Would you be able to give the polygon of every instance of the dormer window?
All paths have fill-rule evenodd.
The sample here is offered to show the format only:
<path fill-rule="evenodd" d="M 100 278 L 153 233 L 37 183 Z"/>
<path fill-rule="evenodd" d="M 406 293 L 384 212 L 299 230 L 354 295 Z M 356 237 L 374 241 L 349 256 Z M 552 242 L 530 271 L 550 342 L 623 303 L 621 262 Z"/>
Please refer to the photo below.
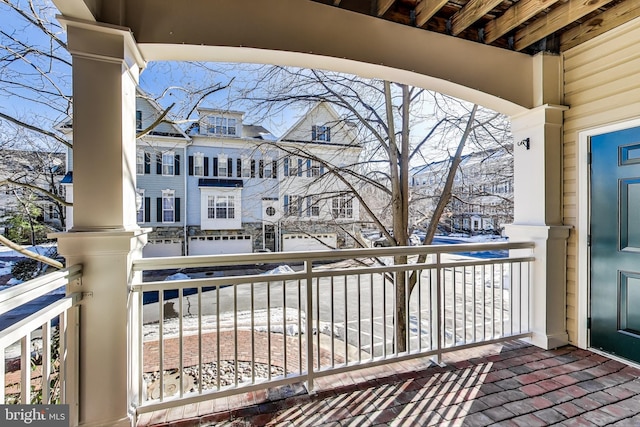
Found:
<path fill-rule="evenodd" d="M 200 133 L 203 134 L 225 136 L 237 136 L 237 119 L 218 116 L 206 116 L 201 120 Z"/>
<path fill-rule="evenodd" d="M 330 127 L 322 125 L 313 125 L 312 128 L 312 141 L 329 142 L 331 141 L 330 134 Z"/>

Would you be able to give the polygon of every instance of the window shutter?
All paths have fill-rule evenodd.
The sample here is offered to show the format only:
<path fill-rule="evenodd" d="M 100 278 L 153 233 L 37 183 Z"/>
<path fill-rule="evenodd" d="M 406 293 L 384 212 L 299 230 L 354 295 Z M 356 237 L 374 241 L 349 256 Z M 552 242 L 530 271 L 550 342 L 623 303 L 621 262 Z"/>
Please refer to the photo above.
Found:
<path fill-rule="evenodd" d="M 174 175 L 179 176 L 180 174 L 180 156 L 179 154 L 175 154 L 174 159 Z"/>
<path fill-rule="evenodd" d="M 230 158 L 228 158 L 227 161 L 227 173 L 228 177 L 233 177 L 233 160 Z"/>
<path fill-rule="evenodd" d="M 144 169 L 144 174 L 150 174 L 151 166 L 151 153 L 145 152 L 144 155 L 145 162 Z"/>
<path fill-rule="evenodd" d="M 311 169 L 311 160 L 309 159 L 307 159 L 306 164 L 307 169 L 306 173 L 307 177 L 311 177 L 312 176 Z"/>
<path fill-rule="evenodd" d="M 162 175 L 162 155 L 161 153 L 157 153 L 156 156 L 156 174 L 158 175 Z"/>
<path fill-rule="evenodd" d="M 324 164 L 321 164 L 320 167 L 320 175 L 324 175 L 325 171 L 325 169 Z"/>
<path fill-rule="evenodd" d="M 289 157 L 285 157 L 284 160 L 283 168 L 284 170 L 284 176 L 287 177 L 289 176 L 289 161 L 290 161 Z"/>
<path fill-rule="evenodd" d="M 175 212 L 175 221 L 178 222 L 181 220 L 180 217 L 180 198 L 175 197 L 175 207 L 174 205 Z"/>
<path fill-rule="evenodd" d="M 255 178 L 255 175 L 256 163 L 254 159 L 252 159 L 251 162 L 251 177 L 254 178 Z"/>
<path fill-rule="evenodd" d="M 205 156 L 204 159 L 204 176 L 209 176 L 209 158 Z"/>
<path fill-rule="evenodd" d="M 326 142 L 329 142 L 331 139 L 331 128 L 327 126 L 325 130 L 326 134 Z"/>
<path fill-rule="evenodd" d="M 289 197 L 288 195 L 284 195 L 284 211 L 285 215 L 287 215 L 289 210 Z"/>
<path fill-rule="evenodd" d="M 157 212 L 157 222 L 162 222 L 162 199 L 161 197 L 156 199 L 157 203 L 156 202 Z"/>
<path fill-rule="evenodd" d="M 243 177 L 242 176 L 242 159 L 240 158 L 238 158 L 236 162 L 237 168 L 236 176 L 239 178 Z"/>
<path fill-rule="evenodd" d="M 216 177 L 218 176 L 218 159 L 217 157 L 213 157 L 213 176 Z"/>
<path fill-rule="evenodd" d="M 300 157 L 298 160 L 298 171 L 297 175 L 298 177 L 302 177 L 303 160 Z"/>
<path fill-rule="evenodd" d="M 307 196 L 306 199 L 306 216 L 309 217 L 311 216 L 311 207 L 312 203 L 311 196 Z"/>
<path fill-rule="evenodd" d="M 151 199 L 150 197 L 146 197 L 144 198 L 144 202 L 145 216 L 144 221 L 147 223 L 151 221 L 151 214 L 150 209 L 151 211 Z"/>
<path fill-rule="evenodd" d="M 276 179 L 277 177 L 277 161 L 273 160 L 272 163 L 272 178 Z"/>
<path fill-rule="evenodd" d="M 191 176 L 194 174 L 194 156 L 188 156 L 188 175 Z"/>
<path fill-rule="evenodd" d="M 312 139 L 314 142 L 317 138 L 317 128 L 314 124 L 312 127 Z"/>
<path fill-rule="evenodd" d="M 259 178 L 264 178 L 264 162 L 263 160 L 259 160 Z"/>

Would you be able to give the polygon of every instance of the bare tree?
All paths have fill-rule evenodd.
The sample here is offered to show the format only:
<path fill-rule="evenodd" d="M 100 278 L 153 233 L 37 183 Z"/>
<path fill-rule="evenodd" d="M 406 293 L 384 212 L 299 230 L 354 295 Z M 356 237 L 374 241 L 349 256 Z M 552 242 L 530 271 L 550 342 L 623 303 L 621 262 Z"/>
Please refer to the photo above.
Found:
<path fill-rule="evenodd" d="M 266 115 L 278 113 L 285 109 L 307 109 L 316 102 L 329 102 L 341 113 L 339 123 L 355 124 L 362 146 L 362 155 L 357 163 L 340 166 L 324 161 L 323 165 L 334 179 L 340 180 L 358 202 L 368 221 L 374 224 L 392 246 L 405 246 L 409 244 L 409 234 L 414 224 L 409 224 L 412 196 L 409 186 L 411 164 L 423 163 L 445 157 L 448 171 L 446 179 L 434 192 L 438 201 L 433 211 L 429 212 L 429 226 L 424 244 L 431 244 L 444 210 L 451 201 L 453 184 L 463 153 L 472 142 L 476 149 L 486 149 L 500 143 L 491 136 L 494 126 L 500 127 L 501 115 L 440 94 L 401 84 L 317 70 L 305 70 L 281 67 L 264 67 L 256 80 L 242 92 L 242 98 L 253 102 L 253 113 Z M 406 313 L 405 302 L 410 296 L 417 278 L 400 274 L 395 279 L 398 320 L 396 342 L 398 351 L 406 350 Z M 310 150 L 299 149 L 301 155 L 323 162 Z M 394 264 L 407 264 L 407 256 L 399 256 L 394 259 Z M 377 196 L 372 198 L 366 197 L 367 190 Z"/>
<path fill-rule="evenodd" d="M 45 161 L 46 152 L 61 153 L 72 148 L 72 142 L 60 131 L 71 125 L 72 105 L 71 73 L 72 63 L 63 29 L 56 19 L 57 10 L 50 0 L 0 0 L 0 13 L 3 17 L 3 26 L 0 30 L 0 97 L 11 101 L 0 104 L 0 152 L 9 150 L 41 152 L 40 160 Z M 184 67 L 196 68 L 202 80 L 196 81 L 192 80 L 184 85 L 177 84 L 162 90 L 155 99 L 161 101 L 166 109 L 149 128 L 140 131 L 137 137 L 141 138 L 162 122 L 173 122 L 169 116 L 170 112 L 189 119 L 196 107 L 212 95 L 225 89 L 229 85 L 213 83 L 220 74 L 205 64 L 184 63 Z M 54 206 L 64 227 L 64 207 L 68 205 L 54 180 L 54 172 L 47 174 L 44 164 L 36 180 L 33 175 L 4 170 L 0 177 L 0 187 L 5 191 L 25 191 L 47 200 Z M 174 107 L 175 99 L 181 99 L 181 104 Z"/>

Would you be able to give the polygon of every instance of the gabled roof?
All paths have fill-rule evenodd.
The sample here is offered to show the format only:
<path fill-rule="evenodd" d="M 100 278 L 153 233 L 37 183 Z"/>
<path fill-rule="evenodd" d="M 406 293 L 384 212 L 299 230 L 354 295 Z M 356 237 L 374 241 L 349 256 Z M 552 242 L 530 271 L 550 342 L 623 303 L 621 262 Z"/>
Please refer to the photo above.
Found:
<path fill-rule="evenodd" d="M 190 138 L 180 127 L 173 123 L 169 122 L 163 122 L 159 124 L 151 131 L 146 135 L 156 136 L 178 138 L 189 140 Z M 137 87 L 136 90 L 137 93 L 136 102 L 146 102 L 156 111 L 160 114 L 164 111 L 163 107 L 157 103 L 154 99 L 150 98 L 141 88 Z M 54 126 L 54 128 L 61 132 L 66 134 L 73 130 L 73 118 L 71 117 L 61 121 Z"/>
<path fill-rule="evenodd" d="M 177 125 L 171 122 L 163 122 L 159 124 L 151 131 L 146 135 L 179 138 L 189 140 L 190 138 L 186 132 Z M 136 102 L 146 102 L 160 115 L 165 109 L 139 87 L 135 89 L 137 93 Z"/>
<path fill-rule="evenodd" d="M 278 140 L 279 142 L 289 142 L 318 143 L 310 140 L 300 140 L 293 137 L 294 135 L 309 116 L 315 114 L 317 110 L 324 109 L 331 117 L 331 121 L 335 123 L 343 123 L 346 125 L 341 128 L 348 136 L 349 140 L 354 141 L 358 141 L 357 135 L 351 130 L 350 124 L 343 120 L 338 114 L 334 107 L 329 102 L 323 101 L 319 101 L 295 122 Z M 338 144 L 331 142 L 329 143 L 323 142 L 322 145 L 346 145 L 344 144 Z"/>

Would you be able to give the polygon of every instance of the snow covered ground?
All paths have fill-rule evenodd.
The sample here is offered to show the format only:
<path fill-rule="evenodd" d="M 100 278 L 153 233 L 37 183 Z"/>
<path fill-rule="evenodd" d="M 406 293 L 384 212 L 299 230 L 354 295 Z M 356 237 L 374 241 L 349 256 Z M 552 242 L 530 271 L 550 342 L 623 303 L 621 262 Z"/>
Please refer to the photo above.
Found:
<path fill-rule="evenodd" d="M 15 262 L 25 257 L 24 255 L 12 249 L 2 245 L 0 245 L 0 290 L 5 289 L 13 285 L 21 283 L 21 281 L 11 277 L 11 268 Z M 38 254 L 47 256 L 51 256 L 55 254 L 57 250 L 57 244 L 48 244 L 46 245 L 24 246 L 25 249 Z"/>

